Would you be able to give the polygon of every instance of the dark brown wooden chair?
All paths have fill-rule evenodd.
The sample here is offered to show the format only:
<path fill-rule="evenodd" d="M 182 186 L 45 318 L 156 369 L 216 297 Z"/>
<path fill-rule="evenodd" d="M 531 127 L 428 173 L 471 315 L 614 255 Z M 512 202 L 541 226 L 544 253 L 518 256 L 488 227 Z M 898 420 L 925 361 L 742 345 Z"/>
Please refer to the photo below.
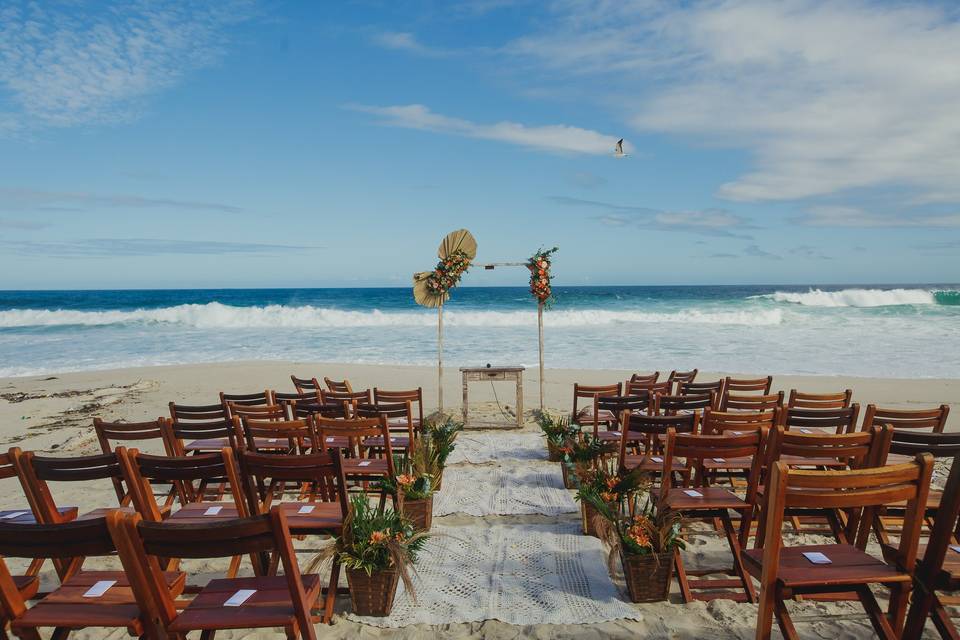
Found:
<path fill-rule="evenodd" d="M 630 396 L 646 397 L 649 395 L 668 395 L 672 393 L 674 385 L 672 381 L 663 381 L 650 383 L 643 381 L 628 381 L 625 385 L 623 395 Z"/>
<path fill-rule="evenodd" d="M 712 393 L 716 394 L 717 398 L 721 397 L 724 389 L 724 380 L 720 379 L 712 382 L 680 382 L 677 386 L 676 391 L 678 395 L 699 395 Z"/>
<path fill-rule="evenodd" d="M 279 404 L 247 405 L 239 405 L 229 401 L 227 403 L 227 414 L 231 417 L 231 421 L 235 418 L 248 418 L 256 420 L 284 420 L 287 416 L 285 408 Z"/>
<path fill-rule="evenodd" d="M 319 391 L 322 387 L 321 384 L 317 378 L 299 378 L 291 374 L 291 379 L 296 390 L 300 394 L 314 393 L 319 395 Z"/>
<path fill-rule="evenodd" d="M 679 413 L 690 413 L 696 411 L 702 411 L 708 408 L 712 408 L 716 401 L 715 393 L 709 392 L 708 393 L 681 395 L 655 395 L 652 409 L 652 413 L 659 415 L 675 415 Z"/>
<path fill-rule="evenodd" d="M 307 391 L 303 393 L 297 392 L 290 393 L 286 392 L 279 392 L 272 390 L 271 392 L 274 403 L 284 407 L 288 407 L 299 402 L 304 403 L 320 403 L 321 399 L 319 391 Z M 288 414 L 286 417 L 291 418 L 294 416 Z"/>
<path fill-rule="evenodd" d="M 758 640 L 770 638 L 774 616 L 785 638 L 799 638 L 785 603 L 787 599 L 808 594 L 845 593 L 855 596 L 861 602 L 877 634 L 887 640 L 894 640 L 902 629 L 913 577 L 923 507 L 930 481 L 933 463 L 932 457 L 926 454 L 907 464 L 852 470 L 797 470 L 780 461 L 773 465 L 767 488 L 755 547 L 744 554 L 746 568 L 760 581 L 759 606 L 756 634 Z M 781 533 L 785 511 L 792 508 L 812 508 L 858 510 L 861 517 L 850 519 L 850 526 L 857 529 L 845 532 L 846 539 L 858 541 L 854 544 L 785 546 Z M 862 533 L 871 526 L 877 507 L 899 500 L 909 503 L 908 516 L 894 559 L 879 559 L 865 552 L 867 536 Z M 870 587 L 876 583 L 890 589 L 888 612 L 884 614 Z M 823 554 L 829 562 L 816 564 L 807 553 Z"/>
<path fill-rule="evenodd" d="M 368 404 L 372 403 L 372 390 L 367 389 L 358 391 L 321 390 L 321 399 L 323 404 L 329 404 L 338 402 L 346 404 L 352 412 L 358 403 Z"/>
<path fill-rule="evenodd" d="M 610 425 L 616 420 L 615 416 L 601 412 L 597 415 L 592 404 L 585 407 L 580 406 L 580 400 L 587 399 L 594 403 L 596 398 L 602 396 L 621 396 L 623 384 L 619 383 L 609 385 L 595 386 L 582 385 L 574 382 L 573 399 L 573 406 L 570 420 L 584 426 L 593 425 L 595 420 L 600 420 L 603 424 Z"/>
<path fill-rule="evenodd" d="M 328 453 L 295 456 L 262 454 L 245 451 L 239 454 L 240 467 L 246 480 L 245 492 L 249 514 L 266 514 L 274 505 L 285 511 L 292 535 L 341 535 L 344 521 L 349 511 L 346 484 L 340 452 L 333 450 Z M 334 555 L 325 605 L 324 622 L 329 622 L 332 617 L 341 566 Z M 291 483 L 302 488 L 294 501 L 275 501 L 276 491 L 261 492 L 259 487 L 284 486 Z M 269 573 L 273 575 L 277 557 L 274 555 Z"/>
<path fill-rule="evenodd" d="M 309 418 L 292 420 L 280 419 L 258 419 L 245 417 L 233 417 L 238 441 L 242 443 L 242 449 L 254 452 L 297 454 L 320 451 L 318 435 L 313 420 Z"/>
<path fill-rule="evenodd" d="M 619 445 L 619 468 L 622 474 L 628 472 L 638 467 L 651 474 L 663 473 L 664 467 L 664 458 L 663 445 L 668 430 L 672 429 L 678 433 L 691 434 L 696 432 L 700 415 L 696 413 L 667 416 L 624 413 L 620 419 L 623 426 Z M 684 484 L 689 484 L 691 468 L 684 461 L 675 459 L 671 464 L 670 473 L 677 474 L 683 478 Z"/>
<path fill-rule="evenodd" d="M 779 409 L 775 408 L 767 411 L 751 412 L 732 412 L 718 411 L 707 408 L 703 413 L 700 432 L 706 435 L 739 435 L 762 429 L 769 431 L 779 424 Z M 722 460 L 705 459 L 701 464 L 710 480 L 716 479 L 721 471 L 726 473 L 732 486 L 734 482 L 734 475 L 745 474 L 753 468 L 753 459 L 749 457 L 742 457 L 724 456 Z"/>
<path fill-rule="evenodd" d="M 694 382 L 698 373 L 698 369 L 696 368 L 686 372 L 674 370 L 668 375 L 668 382 L 672 383 L 675 386 L 685 382 Z"/>
<path fill-rule="evenodd" d="M 763 378 L 749 379 L 739 379 L 727 376 L 724 381 L 724 392 L 739 395 L 754 393 L 758 393 L 762 395 L 770 395 L 773 381 L 773 376 L 768 376 Z"/>
<path fill-rule="evenodd" d="M 414 425 L 416 419 L 414 415 L 411 400 L 398 402 L 361 403 L 356 405 L 355 414 L 357 418 L 385 418 L 389 430 L 392 449 L 402 452 L 407 453 L 416 437 Z M 367 440 L 365 444 L 371 447 L 383 446 L 378 436 Z"/>
<path fill-rule="evenodd" d="M 819 394 L 804 393 L 800 392 L 796 389 L 791 389 L 788 399 L 787 408 L 826 409 L 843 409 L 851 407 L 852 395 L 852 390 L 848 389 L 842 392 L 835 393 Z"/>
<path fill-rule="evenodd" d="M 164 435 L 165 419 L 159 417 L 156 421 L 132 423 L 120 422 L 106 422 L 99 418 L 93 418 L 93 426 L 103 454 L 113 454 L 112 442 L 121 442 L 126 445 L 130 442 L 143 442 L 156 441 L 161 447 L 165 447 Z M 114 479 L 114 487 L 118 498 L 121 502 L 128 492 L 123 483 L 122 479 Z M 165 494 L 168 506 L 176 494 L 173 487 L 167 487 L 160 490 Z"/>
<path fill-rule="evenodd" d="M 733 567 L 722 569 L 703 569 L 687 572 L 680 551 L 675 554 L 677 575 L 683 601 L 725 599 L 756 602 L 756 594 L 753 584 L 744 567 L 741 552 L 751 525 L 750 521 L 762 467 L 762 460 L 758 453 L 763 450 L 767 429 L 758 429 L 737 435 L 678 434 L 672 428 L 668 432 L 663 469 L 672 468 L 674 458 L 683 458 L 695 471 L 696 480 L 691 488 L 674 488 L 671 474 L 663 474 L 659 494 L 660 507 L 675 511 L 688 518 L 701 518 L 718 522 L 733 556 Z M 723 464 L 728 459 L 752 459 L 746 498 L 741 498 L 726 488 L 709 485 L 703 466 L 705 459 Z M 739 513 L 741 519 L 740 532 L 735 529 L 731 519 L 731 512 Z M 706 579 L 702 577 L 722 573 L 735 578 Z M 695 580 L 689 579 L 688 575 L 700 576 Z"/>
<path fill-rule="evenodd" d="M 271 390 L 265 390 L 244 394 L 230 394 L 223 392 L 219 393 L 220 400 L 224 407 L 229 409 L 230 404 L 241 406 L 260 406 L 273 404 L 272 395 Z"/>
<path fill-rule="evenodd" d="M 281 628 L 289 639 L 302 638 L 316 640 L 311 612 L 321 596 L 321 582 L 316 574 L 301 575 L 292 544 L 286 512 L 276 507 L 269 514 L 221 522 L 189 524 L 157 523 L 143 520 L 139 514 L 111 517 L 108 522 L 112 533 L 119 541 L 117 547 L 138 601 L 149 613 L 150 637 L 185 639 L 190 632 L 201 631 L 203 639 L 212 639 L 217 630 L 268 628 Z M 219 558 L 249 554 L 256 557 L 269 552 L 277 553 L 283 566 L 283 575 L 217 579 L 210 581 L 186 607 L 176 601 L 176 597 L 164 584 L 157 560 L 176 554 L 195 559 Z M 242 590 L 253 590 L 252 594 L 238 606 L 225 606 L 226 602 Z"/>
<path fill-rule="evenodd" d="M 765 395 L 741 395 L 731 394 L 729 390 L 725 388 L 724 394 L 722 396 L 719 403 L 719 410 L 723 412 L 743 411 L 758 412 L 763 412 L 775 409 L 782 408 L 784 404 L 784 395 L 782 391 L 775 394 Z"/>
<path fill-rule="evenodd" d="M 632 374 L 627 383 L 653 384 L 657 382 L 660 375 L 660 371 L 656 371 L 651 374 L 646 374 L 636 373 Z"/>
<path fill-rule="evenodd" d="M 328 390 L 337 393 L 352 393 L 353 389 L 351 383 L 346 379 L 339 381 L 335 381 L 325 376 L 324 381 Z"/>
<path fill-rule="evenodd" d="M 645 391 L 641 394 L 633 396 L 596 396 L 594 404 L 595 413 L 593 424 L 594 437 L 601 439 L 602 441 L 611 442 L 619 441 L 620 437 L 619 429 L 621 425 L 621 419 L 624 412 L 642 414 L 649 414 L 651 402 L 653 395 Z M 613 422 L 607 425 L 607 430 L 600 430 L 601 421 L 598 419 L 602 411 L 614 416 Z"/>
<path fill-rule="evenodd" d="M 845 408 L 814 408 L 788 407 L 781 412 L 781 423 L 789 430 L 794 430 L 807 434 L 819 432 L 850 433 L 856 431 L 860 407 L 857 403 Z"/>
<path fill-rule="evenodd" d="M 421 387 L 411 390 L 387 390 L 374 387 L 373 392 L 373 400 L 375 404 L 386 403 L 400 403 L 408 401 L 411 402 L 414 416 L 413 419 L 414 422 L 413 427 L 415 431 L 421 429 L 424 423 L 424 413 L 423 392 Z"/>
<path fill-rule="evenodd" d="M 28 607 L 28 603 L 36 594 L 37 580 L 33 578 L 32 589 L 22 589 L 20 577 L 12 577 L 5 562 L 0 558 L 0 613 L 18 637 L 31 640 L 40 640 L 39 630 L 53 628 L 52 639 L 66 638 L 71 631 L 86 628 L 125 629 L 130 636 L 144 637 L 148 625 L 146 612 L 140 607 L 125 571 L 80 571 L 69 576 L 52 592 Z M 58 524 L 20 524 L 0 523 L 0 557 L 29 559 L 33 562 L 85 556 L 100 557 L 115 554 L 116 546 L 108 530 L 104 516 Z M 166 572 L 157 575 L 173 598 L 180 596 L 185 584 L 185 574 Z M 100 596 L 88 594 L 100 582 L 112 583 Z"/>
<path fill-rule="evenodd" d="M 171 420 L 167 425 L 165 440 L 168 455 L 177 456 L 200 452 L 218 451 L 224 447 L 237 448 L 234 426 L 225 406 L 221 404 L 211 405 L 183 405 L 170 402 L 169 407 Z"/>
<path fill-rule="evenodd" d="M 956 640 L 960 635 L 953 622 L 938 591 L 957 592 L 960 588 L 960 552 L 955 541 L 960 511 L 960 455 L 960 451 L 955 450 L 953 462 L 942 494 L 949 498 L 940 500 L 930 537 L 926 546 L 918 550 L 918 561 L 914 578 L 914 590 L 911 604 L 901 638 L 905 639 L 922 637 L 928 616 L 932 621 L 943 640 Z M 960 434 L 948 434 L 959 439 Z M 957 446 L 955 442 L 948 445 L 953 448 Z"/>
<path fill-rule="evenodd" d="M 918 410 L 901 410 L 880 408 L 873 404 L 868 404 L 865 411 L 862 429 L 866 429 L 879 424 L 891 424 L 896 430 L 911 429 L 922 429 L 931 431 L 935 433 L 942 433 L 945 428 L 950 406 L 944 404 L 937 408 Z"/>
<path fill-rule="evenodd" d="M 321 452 L 326 453 L 331 449 L 339 449 L 344 456 L 342 463 L 344 474 L 348 481 L 365 483 L 382 480 L 384 476 L 391 477 L 396 475 L 392 445 L 386 420 L 383 416 L 377 418 L 333 419 L 318 416 L 314 418 L 320 439 Z M 385 503 L 386 493 L 381 491 L 381 504 Z M 368 446 L 367 441 L 373 438 L 376 444 Z"/>

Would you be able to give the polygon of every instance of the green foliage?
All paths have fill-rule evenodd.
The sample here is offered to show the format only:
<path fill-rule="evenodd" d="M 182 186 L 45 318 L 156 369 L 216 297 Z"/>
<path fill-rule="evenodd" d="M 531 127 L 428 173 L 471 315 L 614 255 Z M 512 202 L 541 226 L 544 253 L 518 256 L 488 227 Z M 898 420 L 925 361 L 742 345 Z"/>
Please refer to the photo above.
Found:
<path fill-rule="evenodd" d="M 566 445 L 568 439 L 577 436 L 580 432 L 581 426 L 571 423 L 566 417 L 556 417 L 547 412 L 543 411 L 536 414 L 536 421 L 541 430 L 547 438 L 549 444 L 555 447 L 560 448 Z"/>
<path fill-rule="evenodd" d="M 455 448 L 455 440 L 464 427 L 463 422 L 455 420 L 452 416 L 444 416 L 436 420 L 426 422 L 422 430 L 422 437 L 426 438 L 432 448 L 435 457 L 441 468 L 444 467 L 449 456 Z"/>
<path fill-rule="evenodd" d="M 421 437 L 416 439 L 411 446 L 412 450 L 409 459 L 402 456 L 394 456 L 395 463 L 396 477 L 389 477 L 379 482 L 379 486 L 401 500 L 423 500 L 429 498 L 433 493 L 433 473 L 428 472 L 427 468 L 433 469 L 437 466 L 435 460 L 430 454 L 430 445 Z"/>

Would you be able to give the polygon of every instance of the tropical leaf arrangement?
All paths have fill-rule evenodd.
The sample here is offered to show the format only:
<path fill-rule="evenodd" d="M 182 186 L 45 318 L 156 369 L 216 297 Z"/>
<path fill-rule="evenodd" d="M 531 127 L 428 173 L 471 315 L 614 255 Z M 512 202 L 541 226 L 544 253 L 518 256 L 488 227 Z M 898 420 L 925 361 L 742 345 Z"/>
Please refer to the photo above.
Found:
<path fill-rule="evenodd" d="M 545 411 L 541 411 L 536 416 L 536 421 L 539 427 L 546 437 L 549 445 L 559 449 L 564 447 L 569 439 L 576 437 L 580 432 L 581 427 L 564 417 L 557 417 Z"/>
<path fill-rule="evenodd" d="M 343 534 L 335 539 L 335 543 L 313 558 L 306 572 L 315 571 L 324 561 L 337 556 L 342 565 L 352 570 L 363 571 L 369 576 L 378 571 L 396 568 L 404 586 L 415 600 L 415 592 L 412 580 L 411 570 L 430 535 L 427 531 L 415 531 L 411 524 L 398 512 L 391 509 L 380 510 L 371 505 L 366 493 L 360 492 L 351 498 L 348 514 L 344 521 Z"/>
<path fill-rule="evenodd" d="M 434 468 L 430 465 L 429 446 L 422 438 L 418 438 L 413 445 L 410 457 L 394 456 L 395 462 L 395 467 L 398 471 L 395 477 L 387 477 L 379 483 L 381 488 L 397 498 L 398 505 L 407 500 L 415 501 L 428 499 L 433 493 L 433 484 Z"/>
<path fill-rule="evenodd" d="M 456 448 L 455 440 L 464 426 L 463 422 L 456 420 L 449 415 L 438 415 L 427 419 L 422 426 L 410 455 L 411 467 L 414 474 L 418 476 L 430 476 L 433 491 L 439 490 L 443 471 L 450 455 Z"/>
<path fill-rule="evenodd" d="M 561 448 L 563 455 L 563 462 L 571 468 L 586 467 L 591 467 L 606 455 L 614 453 L 617 447 L 616 443 L 603 441 L 592 434 L 579 432 L 579 437 L 569 437 Z"/>
<path fill-rule="evenodd" d="M 541 249 L 528 259 L 526 265 L 530 272 L 530 292 L 538 301 L 548 308 L 553 305 L 554 299 L 552 288 L 552 255 L 559 250 L 557 246 L 547 250 Z"/>

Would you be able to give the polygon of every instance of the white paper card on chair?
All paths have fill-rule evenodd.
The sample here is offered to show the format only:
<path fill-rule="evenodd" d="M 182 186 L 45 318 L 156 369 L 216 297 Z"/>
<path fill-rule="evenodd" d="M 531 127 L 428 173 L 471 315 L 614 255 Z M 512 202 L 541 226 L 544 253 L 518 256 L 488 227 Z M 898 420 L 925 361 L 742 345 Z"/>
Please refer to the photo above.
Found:
<path fill-rule="evenodd" d="M 363 467 L 369 466 L 372 463 L 368 460 L 366 461 L 361 461 L 358 466 Z"/>
<path fill-rule="evenodd" d="M 685 494 L 691 497 L 703 497 L 702 493 L 696 490 L 692 489 L 683 490 Z"/>
<path fill-rule="evenodd" d="M 28 514 L 28 511 L 14 511 L 0 516 L 0 519 L 14 519 Z"/>
<path fill-rule="evenodd" d="M 316 506 L 312 505 L 305 505 L 300 507 L 297 513 L 300 514 L 308 514 L 312 512 Z"/>
<path fill-rule="evenodd" d="M 821 552 L 803 552 L 804 557 L 809 561 L 814 564 L 831 564 L 832 562 L 826 555 Z"/>
<path fill-rule="evenodd" d="M 223 507 L 221 506 L 212 506 L 207 508 L 203 514 L 205 516 L 211 516 L 219 514 Z"/>
<path fill-rule="evenodd" d="M 726 462 L 725 458 L 719 457 L 715 457 L 714 456 L 713 461 L 718 463 L 722 463 Z"/>
<path fill-rule="evenodd" d="M 83 597 L 88 598 L 95 598 L 100 597 L 116 583 L 116 580 L 101 580 L 103 581 L 98 581 L 83 594 Z"/>
<path fill-rule="evenodd" d="M 664 460 L 660 457 L 653 457 L 650 459 L 654 462 L 658 463 L 662 463 L 663 461 Z"/>
<path fill-rule="evenodd" d="M 809 429 L 805 428 L 801 428 L 798 430 L 802 433 L 806 434 L 810 434 L 814 433 Z"/>
<path fill-rule="evenodd" d="M 949 548 L 953 551 L 955 552 L 960 553 L 960 545 L 950 545 Z"/>
<path fill-rule="evenodd" d="M 330 443 L 334 442 L 334 438 L 332 437 L 328 437 L 324 440 L 328 443 Z"/>
<path fill-rule="evenodd" d="M 270 438 L 267 442 L 274 443 L 278 442 L 278 438 Z"/>
<path fill-rule="evenodd" d="M 239 607 L 247 600 L 257 592 L 253 589 L 241 589 L 232 595 L 224 604 L 224 606 L 233 607 Z"/>

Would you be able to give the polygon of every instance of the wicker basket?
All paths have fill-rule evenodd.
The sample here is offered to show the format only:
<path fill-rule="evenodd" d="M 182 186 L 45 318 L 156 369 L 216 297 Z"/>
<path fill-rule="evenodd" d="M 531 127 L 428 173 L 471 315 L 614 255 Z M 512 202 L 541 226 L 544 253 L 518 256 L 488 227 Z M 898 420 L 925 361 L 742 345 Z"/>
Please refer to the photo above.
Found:
<path fill-rule="evenodd" d="M 404 514 L 411 522 L 416 530 L 429 531 L 432 524 L 432 519 L 433 497 L 431 496 L 422 500 L 404 500 L 402 509 Z"/>
<path fill-rule="evenodd" d="M 621 560 L 629 596 L 631 601 L 636 603 L 664 601 L 668 599 L 673 576 L 674 562 L 674 551 L 657 554 L 643 555 L 626 554 L 621 550 Z"/>
<path fill-rule="evenodd" d="M 582 500 L 580 501 L 581 511 L 581 515 L 582 529 L 584 534 L 589 536 L 598 537 L 595 526 L 594 520 L 598 515 L 596 510 L 593 506 Z"/>
<path fill-rule="evenodd" d="M 548 461 L 553 462 L 559 462 L 563 459 L 563 455 L 559 447 L 553 444 L 547 439 Z"/>
<path fill-rule="evenodd" d="M 563 482 L 565 489 L 576 489 L 575 476 L 572 469 L 565 463 L 561 462 L 560 464 L 562 472 Z"/>
<path fill-rule="evenodd" d="M 372 616 L 381 617 L 389 615 L 392 609 L 399 579 L 397 568 L 392 568 L 373 572 L 370 576 L 363 570 L 347 569 L 347 573 L 353 613 L 360 616 Z"/>

